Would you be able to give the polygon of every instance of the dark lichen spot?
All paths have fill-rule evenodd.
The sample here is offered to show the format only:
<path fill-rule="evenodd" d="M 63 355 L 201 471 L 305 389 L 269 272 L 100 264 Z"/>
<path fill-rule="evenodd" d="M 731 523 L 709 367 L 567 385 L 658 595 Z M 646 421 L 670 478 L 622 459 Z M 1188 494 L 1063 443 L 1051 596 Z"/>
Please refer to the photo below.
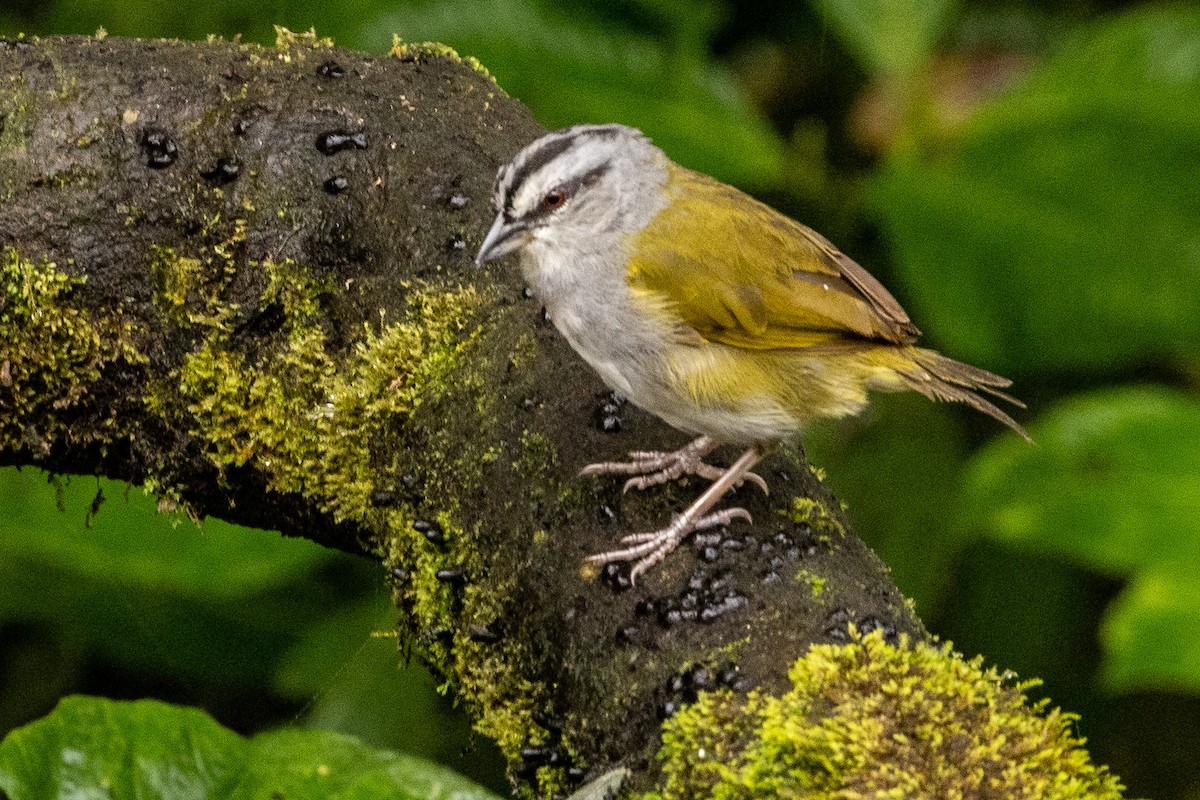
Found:
<path fill-rule="evenodd" d="M 435 521 L 421 519 L 414 522 L 413 527 L 417 532 L 422 534 L 428 541 L 439 546 L 446 544 L 446 538 L 442 526 Z"/>
<path fill-rule="evenodd" d="M 848 642 L 850 638 L 848 627 L 851 621 L 851 616 L 847 610 L 843 608 L 837 608 L 830 612 L 826 621 L 827 625 L 824 631 L 824 635 L 831 640 L 835 642 L 842 643 Z"/>
<path fill-rule="evenodd" d="M 453 585 L 465 585 L 466 579 L 462 571 L 458 569 L 446 568 L 437 570 L 434 577 L 441 582 Z"/>
<path fill-rule="evenodd" d="M 395 507 L 399 502 L 399 497 L 395 491 L 385 490 L 376 490 L 370 494 L 369 500 L 372 506 L 379 507 Z"/>
<path fill-rule="evenodd" d="M 319 66 L 316 71 L 318 76 L 331 79 L 339 79 L 345 76 L 345 68 L 337 62 L 331 59 L 326 61 Z"/>
<path fill-rule="evenodd" d="M 680 607 L 679 601 L 673 598 L 665 598 L 655 604 L 656 618 L 660 626 L 665 628 L 669 628 L 679 624 L 688 618 Z M 695 619 L 694 609 L 690 614 L 691 619 Z"/>
<path fill-rule="evenodd" d="M 141 141 L 141 145 L 147 160 L 147 166 L 156 169 L 166 168 L 175 162 L 178 157 L 178 148 L 174 140 L 165 130 L 157 128 L 149 128 L 144 131 Z"/>
<path fill-rule="evenodd" d="M 731 592 L 724 597 L 708 603 L 701 608 L 699 614 L 700 621 L 706 623 L 711 622 L 728 613 L 748 607 L 749 603 L 748 597 Z"/>
<path fill-rule="evenodd" d="M 655 615 L 657 610 L 655 598 L 646 598 L 641 600 L 635 605 L 634 610 L 636 615 L 646 617 Z"/>
<path fill-rule="evenodd" d="M 749 599 L 736 591 L 736 580 L 732 572 L 724 569 L 713 574 L 701 568 L 692 574 L 684 591 L 678 597 L 661 599 L 652 606 L 660 626 L 669 627 L 685 622 L 711 622 L 728 613 L 748 607 Z"/>
<path fill-rule="evenodd" d="M 615 639 L 618 645 L 625 646 L 629 645 L 635 642 L 637 638 L 640 628 L 635 625 L 630 625 L 619 628 L 615 635 Z"/>
<path fill-rule="evenodd" d="M 664 699 L 659 705 L 658 710 L 659 717 L 664 719 L 673 715 L 684 705 L 695 703 L 699 698 L 700 692 L 712 691 L 723 686 L 731 689 L 731 684 L 739 680 L 736 669 L 730 665 L 726 664 L 714 668 L 704 664 L 696 664 L 671 677 L 661 694 Z"/>
<path fill-rule="evenodd" d="M 452 643 L 454 638 L 453 631 L 445 628 L 426 628 L 421 631 L 419 638 L 423 643 L 435 643 L 448 644 Z"/>
<path fill-rule="evenodd" d="M 528 746 L 520 749 L 520 757 L 524 767 L 535 767 L 551 765 L 561 761 L 563 756 L 562 752 L 558 747 Z"/>
<path fill-rule="evenodd" d="M 594 414 L 594 424 L 597 429 L 607 433 L 617 433 L 621 431 L 623 424 L 620 414 L 626 402 L 625 398 L 618 391 L 610 391 L 596 395 L 597 404 Z"/>
<path fill-rule="evenodd" d="M 630 569 L 628 565 L 621 563 L 610 563 L 605 564 L 601 572 L 602 579 L 616 592 L 622 592 L 632 588 L 632 582 L 630 578 Z"/>
<path fill-rule="evenodd" d="M 550 734 L 551 739 L 556 741 L 561 739 L 564 723 L 562 719 L 554 716 L 542 710 L 536 710 L 531 714 L 534 723 L 543 728 Z"/>
<path fill-rule="evenodd" d="M 499 630 L 494 627 L 476 623 L 469 625 L 468 636 L 472 641 L 480 643 L 489 644 L 495 643 L 500 641 L 502 636 Z"/>
<path fill-rule="evenodd" d="M 874 615 L 869 615 L 862 618 L 857 625 L 859 632 L 863 635 L 867 635 L 874 631 L 879 630 L 887 643 L 894 646 L 899 643 L 899 637 L 895 625 Z"/>
<path fill-rule="evenodd" d="M 400 482 L 406 495 L 410 501 L 420 504 L 424 498 L 422 484 L 420 480 L 414 475 L 410 473 L 401 475 Z"/>
<path fill-rule="evenodd" d="M 224 185 L 230 183 L 239 177 L 241 166 L 236 160 L 228 158 L 219 158 L 211 170 L 201 172 L 202 177 L 211 182 L 217 185 Z"/>
<path fill-rule="evenodd" d="M 343 176 L 335 176 L 324 181 L 323 187 L 328 194 L 339 194 L 345 191 L 349 186 L 349 180 Z"/>
<path fill-rule="evenodd" d="M 352 133 L 343 130 L 327 131 L 319 135 L 316 140 L 316 147 L 323 155 L 330 156 L 347 149 L 367 149 L 367 136 L 364 132 Z"/>

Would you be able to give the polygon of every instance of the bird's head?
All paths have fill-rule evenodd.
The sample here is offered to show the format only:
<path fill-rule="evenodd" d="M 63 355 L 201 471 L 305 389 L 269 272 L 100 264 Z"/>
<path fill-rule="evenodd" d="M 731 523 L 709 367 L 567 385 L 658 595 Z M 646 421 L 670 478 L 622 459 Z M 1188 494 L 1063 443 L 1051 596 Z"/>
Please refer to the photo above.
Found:
<path fill-rule="evenodd" d="M 477 265 L 523 249 L 536 260 L 568 260 L 579 254 L 617 246 L 618 238 L 642 229 L 666 201 L 662 189 L 667 177 L 666 158 L 640 131 L 620 124 L 574 126 L 545 135 L 526 147 L 498 172 L 493 194 L 493 206 L 497 215 L 476 257 Z"/>

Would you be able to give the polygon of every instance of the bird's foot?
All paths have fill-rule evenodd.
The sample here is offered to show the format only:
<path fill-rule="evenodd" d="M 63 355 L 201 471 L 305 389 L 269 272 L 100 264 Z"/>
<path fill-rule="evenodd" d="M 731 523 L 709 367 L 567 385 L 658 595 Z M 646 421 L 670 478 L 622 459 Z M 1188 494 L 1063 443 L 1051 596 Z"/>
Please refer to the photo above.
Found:
<path fill-rule="evenodd" d="M 689 510 L 675 518 L 670 525 L 659 531 L 627 535 L 620 542 L 631 546 L 590 556 L 585 561 L 596 564 L 635 561 L 630 573 L 630 583 L 636 585 L 637 578 L 653 567 L 673 551 L 685 538 L 693 533 L 725 525 L 739 518 L 752 523 L 750 514 L 743 508 L 733 508 L 694 518 Z"/>
<path fill-rule="evenodd" d="M 588 465 L 581 470 L 580 475 L 598 475 L 613 474 L 633 476 L 624 484 L 623 493 L 633 488 L 640 490 L 674 480 L 684 475 L 695 475 L 710 481 L 719 481 L 728 470 L 704 462 L 704 458 L 717 447 L 717 443 L 706 436 L 702 436 L 676 451 L 635 451 L 629 453 L 630 462 L 605 462 Z M 739 476 L 738 483 L 749 479 L 768 494 L 767 484 L 761 476 L 751 472 Z"/>

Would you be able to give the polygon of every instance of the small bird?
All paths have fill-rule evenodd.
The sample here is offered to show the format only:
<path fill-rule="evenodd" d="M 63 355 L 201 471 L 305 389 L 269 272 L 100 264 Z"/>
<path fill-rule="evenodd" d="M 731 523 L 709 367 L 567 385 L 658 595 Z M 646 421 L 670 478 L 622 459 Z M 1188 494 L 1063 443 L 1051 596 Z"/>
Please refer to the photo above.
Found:
<path fill-rule="evenodd" d="M 1011 381 L 915 345 L 919 332 L 899 303 L 874 277 L 818 233 L 732 187 L 675 164 L 640 131 L 620 124 L 575 126 L 550 133 L 529 144 L 498 172 L 493 194 L 496 217 L 476 257 L 476 265 L 519 251 L 524 276 L 561 334 L 610 387 L 674 427 L 699 437 L 676 452 L 630 452 L 630 461 L 590 464 L 581 474 L 630 474 L 626 487 L 642 489 L 690 474 L 713 482 L 699 498 L 661 530 L 625 536 L 622 548 L 588 557 L 592 563 L 632 562 L 632 582 L 668 555 L 689 534 L 750 516 L 740 507 L 709 513 L 726 492 L 747 479 L 766 489 L 766 482 L 750 471 L 776 443 L 800 434 L 814 419 L 855 414 L 867 405 L 867 390 L 914 390 L 936 400 L 962 402 L 995 418 L 1029 439 L 1019 424 L 980 393 L 1022 405 L 1002 391 Z M 747 448 L 727 470 L 707 464 L 704 459 L 723 443 Z"/>

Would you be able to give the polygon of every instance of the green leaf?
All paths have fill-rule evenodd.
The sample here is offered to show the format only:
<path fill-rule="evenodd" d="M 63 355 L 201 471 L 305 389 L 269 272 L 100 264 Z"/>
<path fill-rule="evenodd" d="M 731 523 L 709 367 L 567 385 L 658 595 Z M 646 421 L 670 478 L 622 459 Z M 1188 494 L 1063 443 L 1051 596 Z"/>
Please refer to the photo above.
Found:
<path fill-rule="evenodd" d="M 362 37 L 368 42 L 389 42 L 394 31 L 407 42 L 433 38 L 479 58 L 508 92 L 529 106 L 541 123 L 552 128 L 583 122 L 621 122 L 641 128 L 677 161 L 740 185 L 762 188 L 778 187 L 785 177 L 783 143 L 763 120 L 746 108 L 728 74 L 708 61 L 705 27 L 700 23 L 684 28 L 668 27 L 669 41 L 629 29 L 605 25 L 586 16 L 548 9 L 530 0 L 440 0 L 415 5 L 379 18 Z M 693 20 L 716 18 L 706 10 Z"/>
<path fill-rule="evenodd" d="M 61 500 L 66 512 L 56 509 L 56 490 L 39 470 L 0 470 L 0 622 L 45 623 L 84 657 L 97 653 L 138 672 L 221 682 L 269 681 L 276 662 L 302 629 L 331 613 L 328 594 L 312 576 L 317 565 L 356 564 L 352 557 L 331 553 L 305 540 L 285 539 L 276 533 L 243 529 L 210 520 L 201 526 L 154 512 L 155 502 L 138 490 L 128 490 L 120 483 L 73 478 L 62 485 Z M 87 526 L 84 521 L 99 488 L 107 498 Z"/>
<path fill-rule="evenodd" d="M 389 591 L 379 591 L 376 596 L 334 612 L 319 624 L 311 625 L 281 661 L 276 674 L 274 689 L 282 695 L 309 699 L 302 716 L 294 721 L 307 728 L 333 730 L 356 737 L 368 745 L 392 749 L 441 763 L 467 777 L 493 787 L 504 787 L 504 758 L 493 741 L 474 735 L 465 712 L 441 691 L 428 670 L 416 663 L 397 664 L 404 659 L 397 647 L 394 628 L 397 611 Z"/>
<path fill-rule="evenodd" d="M 1113 370 L 1156 357 L 1200 358 L 1200 196 L 1193 168 L 1200 156 L 1200 9 L 1179 7 L 1141 9 L 1085 29 L 1027 81 L 979 111 L 953 140 L 935 143 L 936 156 L 894 158 L 874 181 L 871 200 L 893 245 L 898 271 L 910 290 L 917 319 L 958 357 L 1002 371 Z"/>
<path fill-rule="evenodd" d="M 1200 400 L 1157 387 L 1122 387 L 1076 396 L 1054 408 L 1029 428 L 1036 445 L 1005 437 L 996 438 L 973 462 L 967 476 L 967 506 L 974 509 L 986 530 L 1001 541 L 1066 556 L 1090 568 L 1118 576 L 1150 564 L 1195 561 L 1200 550 Z"/>
<path fill-rule="evenodd" d="M 422 760 L 370 748 L 352 737 L 325 732 L 287 729 L 246 739 L 224 728 L 200 711 L 147 700 L 127 702 L 77 696 L 65 698 L 50 715 L 13 732 L 0 743 L 0 786 L 12 800 L 41 800 L 53 797 L 105 800 L 116 797 L 178 800 L 286 798 L 290 800 L 370 800 L 374 798 L 486 800 L 496 797 L 466 779 Z"/>
<path fill-rule="evenodd" d="M 286 539 L 273 532 L 254 532 L 210 518 L 201 527 L 184 518 L 157 514 L 155 498 L 123 483 L 102 479 L 61 477 L 58 490 L 39 469 L 0 469 L 0 498 L 4 498 L 0 524 L 0 562 L 14 557 L 70 569 L 81 579 L 121 583 L 125 586 L 196 595 L 216 600 L 234 598 L 286 582 L 307 572 L 328 557 L 322 548 L 302 539 Z M 94 514 L 87 514 L 99 492 L 104 499 Z"/>
<path fill-rule="evenodd" d="M 1113 576 L 1133 575 L 1131 582 L 1104 620 L 1105 672 L 1110 685 L 1120 689 L 1174 687 L 1183 684 L 1200 690 L 1200 650 L 1192 644 L 1200 619 L 1200 577 L 1195 570 L 1200 542 L 1200 399 L 1162 388 L 1146 386 L 1095 391 L 1066 400 L 1029 427 L 1037 446 L 999 437 L 977 456 L 967 473 L 965 506 L 973 510 L 979 527 L 1001 542 L 1038 552 L 1051 553 Z"/>
<path fill-rule="evenodd" d="M 1200 580 L 1196 576 L 1194 559 L 1186 563 L 1161 565 L 1138 574 L 1110 606 L 1101 626 L 1101 640 L 1107 655 L 1102 671 L 1102 679 L 1112 691 L 1160 690 L 1200 693 L 1200 638 L 1195 634 L 1200 628 Z"/>
<path fill-rule="evenodd" d="M 931 54 L 956 4 L 953 0 L 817 0 L 818 6 L 850 50 L 867 70 L 899 78 L 908 77 L 926 61 Z"/>

